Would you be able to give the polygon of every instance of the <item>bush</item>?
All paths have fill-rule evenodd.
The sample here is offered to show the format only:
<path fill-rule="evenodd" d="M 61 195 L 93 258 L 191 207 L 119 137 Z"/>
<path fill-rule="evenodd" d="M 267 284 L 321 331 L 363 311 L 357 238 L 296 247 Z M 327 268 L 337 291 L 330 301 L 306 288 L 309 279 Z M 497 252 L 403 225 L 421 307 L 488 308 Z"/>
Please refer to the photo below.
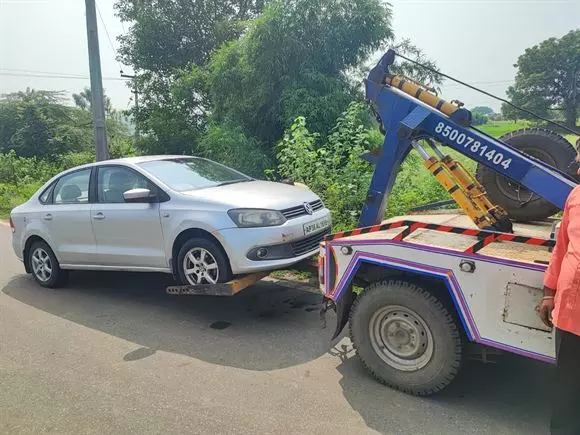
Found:
<path fill-rule="evenodd" d="M 16 185 L 0 183 L 0 217 L 7 217 L 13 208 L 27 201 L 40 187 L 42 183 L 35 182 L 35 183 Z"/>
<path fill-rule="evenodd" d="M 272 160 L 269 156 L 265 155 L 259 143 L 256 139 L 247 137 L 243 132 L 241 128 L 230 123 L 226 122 L 221 124 L 212 124 L 201 140 L 199 147 L 200 154 L 204 157 L 211 159 L 238 170 L 243 173 L 258 178 L 263 178 L 265 170 L 272 166 Z"/>
<path fill-rule="evenodd" d="M 367 193 L 373 173 L 374 167 L 360 158 L 361 154 L 382 145 L 384 137 L 377 129 L 365 129 L 360 122 L 360 112 L 365 110 L 364 106 L 357 103 L 351 105 L 339 118 L 335 127 L 323 142 L 318 133 L 310 133 L 306 126 L 306 120 L 302 117 L 297 118 L 278 146 L 278 172 L 283 177 L 304 183 L 320 196 L 328 208 L 332 211 L 334 230 L 338 231 L 356 227 Z M 448 199 L 448 195 L 431 174 L 425 169 L 422 158 L 413 151 L 402 164 L 393 189 L 387 201 L 386 217 L 407 214 L 411 208 L 427 203 Z"/>
<path fill-rule="evenodd" d="M 13 149 L 7 153 L 0 153 L 0 217 L 7 217 L 11 209 L 29 199 L 32 194 L 45 182 L 63 170 L 89 163 L 94 162 L 94 152 L 65 153 L 54 160 L 48 160 L 35 157 L 19 157 Z M 111 151 L 112 156 L 117 157 L 134 154 L 134 148 L 128 143 L 121 143 Z"/>
<path fill-rule="evenodd" d="M 354 103 L 338 119 L 336 125 L 323 143 L 319 145 L 320 135 L 308 131 L 305 120 L 302 116 L 297 119 L 278 145 L 278 171 L 281 176 L 304 183 L 318 194 L 332 212 L 335 230 L 345 229 L 356 225 L 372 175 L 372 167 L 359 157 L 372 147 L 372 138 L 368 131 L 359 123 L 360 113 L 364 108 L 360 103 Z"/>

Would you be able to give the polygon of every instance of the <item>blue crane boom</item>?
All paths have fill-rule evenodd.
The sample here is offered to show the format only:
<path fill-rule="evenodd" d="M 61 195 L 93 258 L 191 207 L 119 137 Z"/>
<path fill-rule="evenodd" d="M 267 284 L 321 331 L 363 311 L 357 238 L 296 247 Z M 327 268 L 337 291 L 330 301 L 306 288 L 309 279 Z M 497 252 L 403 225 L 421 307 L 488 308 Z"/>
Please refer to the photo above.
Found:
<path fill-rule="evenodd" d="M 359 227 L 376 225 L 382 220 L 385 211 L 387 199 L 391 191 L 399 168 L 403 160 L 419 139 L 429 138 L 447 146 L 513 180 L 563 210 L 568 194 L 577 184 L 570 177 L 552 166 L 530 157 L 506 143 L 494 138 L 471 126 L 471 114 L 468 110 L 439 99 L 425 89 L 415 86 L 416 92 L 411 96 L 407 88 L 412 81 L 400 76 L 394 76 L 389 73 L 389 68 L 392 64 L 396 53 L 390 49 L 371 71 L 365 81 L 367 99 L 374 107 L 386 133 L 384 142 L 378 155 L 374 160 L 376 166 L 359 222 Z"/>

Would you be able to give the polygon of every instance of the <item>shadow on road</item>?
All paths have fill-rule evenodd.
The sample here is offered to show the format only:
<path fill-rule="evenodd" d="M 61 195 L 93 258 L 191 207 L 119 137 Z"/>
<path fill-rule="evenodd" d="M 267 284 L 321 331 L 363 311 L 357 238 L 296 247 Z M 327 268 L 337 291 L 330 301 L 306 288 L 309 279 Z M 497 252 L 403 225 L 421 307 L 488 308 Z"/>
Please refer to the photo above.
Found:
<path fill-rule="evenodd" d="M 2 290 L 7 295 L 27 305 L 87 327 L 136 343 L 139 347 L 121 358 L 127 364 L 150 356 L 159 351 L 178 353 L 216 364 L 252 370 L 270 370 L 302 364 L 328 353 L 337 359 L 338 369 L 342 376 L 340 383 L 344 397 L 370 428 L 385 434 L 408 433 L 411 426 L 414 433 L 454 433 L 546 434 L 549 415 L 551 366 L 506 354 L 497 364 L 467 363 L 454 383 L 439 395 L 427 398 L 417 398 L 395 391 L 376 382 L 366 371 L 354 353 L 348 339 L 333 345 L 330 339 L 335 318 L 329 318 L 327 329 L 321 330 L 318 312 L 321 299 L 319 295 L 261 282 L 233 297 L 220 297 L 169 296 L 163 289 L 173 281 L 168 276 L 160 274 L 96 273 L 72 273 L 70 285 L 66 289 L 49 290 L 39 287 L 28 275 L 15 276 Z"/>
<path fill-rule="evenodd" d="M 336 346 L 331 352 L 341 355 L 342 362 L 337 369 L 344 376 L 340 381 L 344 396 L 354 410 L 358 412 L 369 427 L 383 434 L 407 433 L 410 426 L 414 427 L 414 433 L 434 433 L 459 434 L 469 433 L 486 434 L 492 433 L 505 434 L 547 434 L 550 410 L 550 380 L 553 374 L 552 366 L 506 353 L 494 364 L 485 364 L 475 361 L 467 361 L 455 381 L 445 390 L 437 395 L 424 398 L 410 396 L 391 389 L 376 382 L 362 365 L 350 347 L 338 350 Z M 413 414 L 413 422 L 407 419 Z"/>
<path fill-rule="evenodd" d="M 319 317 L 320 295 L 261 282 L 233 297 L 187 296 L 173 296 L 165 294 L 165 287 L 173 283 L 169 275 L 159 274 L 78 272 L 71 274 L 70 284 L 64 289 L 50 290 L 39 287 L 28 275 L 15 276 L 1 291 L 25 304 L 87 327 L 136 343 L 142 347 L 124 356 L 123 361 L 132 361 L 148 357 L 158 350 L 182 354 L 212 363 L 253 370 L 271 370 L 308 362 L 326 353 L 330 347 L 330 329 L 321 330 Z"/>

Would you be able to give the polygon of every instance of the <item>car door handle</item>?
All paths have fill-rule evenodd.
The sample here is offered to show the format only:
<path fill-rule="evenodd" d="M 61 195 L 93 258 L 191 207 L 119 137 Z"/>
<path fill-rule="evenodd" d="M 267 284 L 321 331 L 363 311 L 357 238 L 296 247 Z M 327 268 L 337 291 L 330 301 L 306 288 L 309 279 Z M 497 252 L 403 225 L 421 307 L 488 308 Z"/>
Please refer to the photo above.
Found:
<path fill-rule="evenodd" d="M 99 212 L 100 213 L 96 213 L 93 217 L 93 219 L 98 220 L 103 220 L 105 219 L 105 215 L 103 213 Z"/>
<path fill-rule="evenodd" d="M 44 215 L 43 219 L 47 221 L 51 221 L 53 218 L 52 214 L 48 213 Z"/>

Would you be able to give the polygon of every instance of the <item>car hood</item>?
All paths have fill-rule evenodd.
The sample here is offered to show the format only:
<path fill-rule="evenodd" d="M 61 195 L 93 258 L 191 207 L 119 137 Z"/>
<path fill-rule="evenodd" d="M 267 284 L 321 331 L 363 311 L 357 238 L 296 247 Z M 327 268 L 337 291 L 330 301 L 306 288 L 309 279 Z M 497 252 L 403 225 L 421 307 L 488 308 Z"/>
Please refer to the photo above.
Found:
<path fill-rule="evenodd" d="M 212 202 L 218 202 L 232 207 L 230 208 L 259 208 L 279 210 L 301 205 L 305 202 L 310 202 L 320 199 L 314 193 L 307 189 L 286 184 L 256 180 L 257 181 L 244 182 L 196 190 L 181 192 L 185 196 L 201 200 L 206 200 Z"/>

